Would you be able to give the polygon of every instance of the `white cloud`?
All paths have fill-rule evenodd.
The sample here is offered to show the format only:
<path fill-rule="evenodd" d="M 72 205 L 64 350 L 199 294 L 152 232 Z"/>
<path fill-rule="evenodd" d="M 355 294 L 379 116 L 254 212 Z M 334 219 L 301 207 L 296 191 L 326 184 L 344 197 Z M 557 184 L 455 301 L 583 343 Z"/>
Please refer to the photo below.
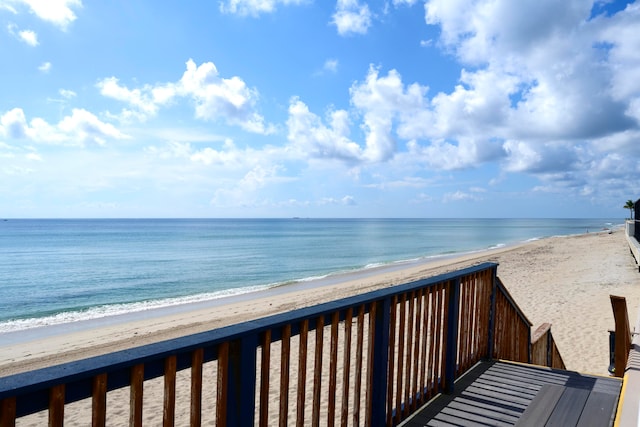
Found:
<path fill-rule="evenodd" d="M 292 146 L 303 155 L 317 158 L 332 159 L 337 159 L 356 163 L 362 161 L 363 151 L 358 144 L 349 139 L 349 128 L 348 113 L 343 110 L 332 111 L 329 115 L 330 126 L 323 125 L 321 118 L 309 111 L 308 106 L 298 99 L 293 97 L 289 105 L 289 117 L 287 122 L 288 130 L 288 139 Z"/>
<path fill-rule="evenodd" d="M 0 117 L 0 122 L 2 134 L 11 139 L 20 139 L 25 137 L 27 133 L 26 131 L 27 127 L 26 118 L 22 109 L 14 108 Z"/>
<path fill-rule="evenodd" d="M 43 160 L 41 156 L 39 154 L 32 152 L 31 153 L 27 153 L 25 157 L 28 159 L 26 160 L 35 161 L 41 161 Z"/>
<path fill-rule="evenodd" d="M 265 188 L 272 184 L 290 180 L 279 176 L 282 167 L 275 165 L 266 165 L 257 164 L 250 169 L 239 179 L 228 179 L 229 183 L 216 190 L 210 204 L 217 207 L 245 207 L 243 208 L 271 206 L 275 204 L 266 198 L 259 199 L 263 194 Z"/>
<path fill-rule="evenodd" d="M 179 81 L 154 85 L 145 85 L 139 88 L 130 89 L 120 84 L 116 77 L 111 77 L 100 80 L 97 85 L 102 95 L 126 103 L 129 108 L 125 108 L 120 114 L 119 118 L 123 120 L 135 119 L 142 120 L 156 115 L 160 107 L 167 105 L 178 97 L 187 97 L 195 102 L 195 117 L 202 120 L 213 121 L 221 120 L 231 125 L 238 126 L 250 132 L 262 134 L 268 134 L 273 132 L 273 127 L 265 123 L 264 119 L 256 110 L 256 106 L 259 96 L 258 91 L 248 87 L 240 77 L 222 78 L 213 62 L 205 62 L 198 66 L 192 59 L 186 62 L 186 70 Z"/>
<path fill-rule="evenodd" d="M 34 118 L 28 124 L 23 109 L 15 108 L 0 116 L 0 133 L 8 138 L 16 140 L 24 139 L 42 143 L 72 145 L 82 145 L 90 143 L 102 145 L 109 139 L 124 139 L 129 137 L 110 124 L 103 122 L 90 112 L 82 109 L 73 109 L 71 115 L 65 117 L 56 125 L 51 125 L 41 118 Z"/>
<path fill-rule="evenodd" d="M 70 90 L 63 89 L 59 89 L 59 93 L 62 97 L 66 99 L 70 99 L 77 96 L 77 95 L 74 91 Z"/>
<path fill-rule="evenodd" d="M 337 0 L 336 8 L 332 22 L 337 28 L 339 34 L 343 36 L 353 34 L 366 34 L 369 28 L 372 24 L 372 14 L 367 4 L 360 4 L 358 0 Z"/>
<path fill-rule="evenodd" d="M 245 152 L 237 149 L 232 140 L 227 140 L 221 150 L 217 150 L 209 147 L 194 152 L 189 156 L 192 161 L 196 162 L 200 162 L 205 165 L 222 165 L 234 167 L 244 164 L 247 157 Z"/>
<path fill-rule="evenodd" d="M 392 0 L 393 5 L 397 7 L 400 6 L 404 5 L 411 6 L 416 3 L 417 3 L 417 0 Z"/>
<path fill-rule="evenodd" d="M 64 30 L 77 18 L 74 9 L 78 9 L 82 7 L 82 0 L 4 0 L 4 7 L 17 13 L 17 9 L 10 5 L 24 5 L 28 6 L 29 10 L 39 18 L 55 25 Z"/>
<path fill-rule="evenodd" d="M 357 205 L 356 199 L 352 196 L 348 195 L 338 199 L 330 197 L 324 198 L 318 201 L 318 205 L 337 205 L 352 206 Z"/>
<path fill-rule="evenodd" d="M 48 73 L 51 69 L 52 68 L 52 64 L 49 62 L 43 62 L 38 68 L 38 70 L 44 73 Z"/>
<path fill-rule="evenodd" d="M 18 32 L 18 35 L 20 39 L 29 45 L 34 47 L 38 45 L 39 44 L 37 35 L 34 31 L 30 30 L 23 30 Z"/>
<path fill-rule="evenodd" d="M 397 148 L 395 138 L 392 132 L 394 118 L 398 115 L 409 114 L 422 106 L 427 89 L 416 84 L 410 86 L 405 89 L 400 74 L 392 69 L 386 76 L 380 77 L 377 69 L 371 66 L 364 82 L 354 84 L 350 90 L 353 105 L 364 115 L 364 121 L 362 127 L 366 134 L 366 157 L 371 161 L 377 162 L 387 160 L 393 157 Z"/>
<path fill-rule="evenodd" d="M 323 66 L 323 70 L 333 73 L 337 73 L 338 65 L 339 63 L 337 59 L 327 59 L 324 64 Z"/>
<path fill-rule="evenodd" d="M 306 2 L 309 0 L 226 0 L 224 1 L 220 1 L 220 11 L 224 13 L 237 14 L 243 16 L 257 16 L 264 13 L 273 13 L 278 5 L 298 5 Z"/>
<path fill-rule="evenodd" d="M 195 113 L 197 118 L 208 120 L 217 120 L 222 118 L 232 125 L 237 125 L 248 131 L 263 134 L 273 132 L 266 124 L 263 117 L 255 111 L 255 106 L 259 96 L 257 90 L 249 88 L 242 79 L 236 76 L 229 78 L 221 78 L 216 67 L 212 62 L 207 62 L 198 66 L 190 59 L 187 63 L 187 68 L 179 83 L 179 93 L 192 97 L 196 103 Z"/>
<path fill-rule="evenodd" d="M 169 101 L 175 93 L 175 90 L 169 89 L 166 91 L 161 88 L 153 88 L 147 85 L 140 89 L 130 89 L 120 85 L 118 79 L 113 77 L 100 80 L 97 85 L 102 95 L 108 97 L 124 102 L 133 107 L 135 111 L 130 110 L 126 110 L 124 116 L 134 116 L 141 120 L 145 120 L 147 117 L 154 116 L 157 112 L 160 105 Z"/>
<path fill-rule="evenodd" d="M 471 192 L 456 191 L 452 193 L 445 193 L 443 197 L 443 202 L 446 203 L 461 201 L 479 201 L 483 199 L 476 194 Z"/>

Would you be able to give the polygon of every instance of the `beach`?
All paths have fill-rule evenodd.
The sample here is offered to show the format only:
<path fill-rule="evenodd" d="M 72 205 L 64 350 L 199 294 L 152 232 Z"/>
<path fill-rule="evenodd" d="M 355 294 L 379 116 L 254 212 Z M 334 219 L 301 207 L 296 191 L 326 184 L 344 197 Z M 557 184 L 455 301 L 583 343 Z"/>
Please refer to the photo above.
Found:
<path fill-rule="evenodd" d="M 612 232 L 602 231 L 572 236 L 547 238 L 507 247 L 377 271 L 373 269 L 365 274 L 345 275 L 320 284 L 309 282 L 298 286 L 282 287 L 243 297 L 227 304 L 219 300 L 208 307 L 206 303 L 160 316 L 147 315 L 127 322 L 105 321 L 98 327 L 74 331 L 71 324 L 54 335 L 7 345 L 0 345 L 0 372 L 2 376 L 195 333 L 345 297 L 450 271 L 487 261 L 499 263 L 498 275 L 535 328 L 542 323 L 551 323 L 553 335 L 568 369 L 591 374 L 608 375 L 609 355 L 609 331 L 614 325 L 609 295 L 618 295 L 626 298 L 630 322 L 634 326 L 640 304 L 640 273 L 631 255 L 622 228 Z"/>
<path fill-rule="evenodd" d="M 640 274 L 628 248 L 623 229 L 604 231 L 573 236 L 548 238 L 503 248 L 436 260 L 337 276 L 330 279 L 281 287 L 224 301 L 193 304 L 177 309 L 147 313 L 143 316 L 123 317 L 74 328 L 70 326 L 48 336 L 43 330 L 33 335 L 38 339 L 27 339 L 8 345 L 0 345 L 0 376 L 8 375 L 195 333 L 341 298 L 456 270 L 486 261 L 498 263 L 498 275 L 535 328 L 542 323 L 551 323 L 553 336 L 568 369 L 591 374 L 608 375 L 609 355 L 609 331 L 614 325 L 609 295 L 618 295 L 626 298 L 630 321 L 634 326 L 640 302 Z M 162 412 L 162 377 L 145 383 L 144 424 L 159 425 Z M 108 424 L 126 423 L 128 418 L 128 387 L 108 394 Z M 189 370 L 178 373 L 178 397 L 176 412 L 176 425 L 188 425 Z M 92 402 L 88 399 L 70 405 L 65 414 L 65 423 L 69 425 L 86 425 Z M 20 425 L 39 425 L 46 422 L 46 411 L 23 418 Z M 208 394 L 202 405 L 209 417 L 215 413 L 214 395 Z M 215 364 L 206 364 L 204 377 L 215 378 Z M 270 398 L 270 408 L 278 408 L 278 396 L 275 391 Z M 291 384 L 295 384 L 295 367 L 291 366 Z M 291 351 L 295 354 L 298 342 L 293 338 Z M 270 413 L 273 423 L 277 422 L 277 410 Z M 272 351 L 278 355 L 278 344 L 274 343 Z M 215 425 L 215 421 L 210 419 L 202 425 Z M 324 408 L 327 404 L 326 395 L 321 402 Z M 289 413 L 290 421 L 295 421 L 295 414 Z M 295 395 L 290 393 L 290 400 L 295 400 Z M 278 387 L 276 377 L 273 386 Z"/>

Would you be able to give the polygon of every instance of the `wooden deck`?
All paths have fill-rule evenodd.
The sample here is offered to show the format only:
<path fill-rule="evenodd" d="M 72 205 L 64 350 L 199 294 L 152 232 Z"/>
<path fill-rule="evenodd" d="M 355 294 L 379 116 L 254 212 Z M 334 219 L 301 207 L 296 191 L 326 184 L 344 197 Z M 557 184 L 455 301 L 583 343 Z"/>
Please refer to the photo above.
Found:
<path fill-rule="evenodd" d="M 612 426 L 622 385 L 621 379 L 578 374 L 573 372 L 501 361 L 481 361 L 455 383 L 455 393 L 448 395 L 440 395 L 430 402 L 402 425 L 406 427 L 473 426 Z"/>

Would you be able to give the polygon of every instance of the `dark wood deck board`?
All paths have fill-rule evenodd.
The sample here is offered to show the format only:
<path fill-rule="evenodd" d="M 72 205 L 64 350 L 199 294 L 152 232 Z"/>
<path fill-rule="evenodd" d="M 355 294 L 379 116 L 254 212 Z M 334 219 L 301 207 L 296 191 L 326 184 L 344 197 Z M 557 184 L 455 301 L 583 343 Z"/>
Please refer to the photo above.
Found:
<path fill-rule="evenodd" d="M 516 425 L 519 427 L 538 427 L 545 424 L 551 415 L 564 392 L 564 387 L 556 385 L 548 384 L 542 387 L 539 394 L 533 400 L 521 416 Z"/>
<path fill-rule="evenodd" d="M 455 383 L 455 393 L 451 395 L 440 395 L 403 424 L 405 427 L 472 426 L 477 425 L 488 426 L 530 426 L 551 425 L 597 427 L 612 424 L 622 383 L 619 379 L 584 375 L 573 372 L 501 361 L 482 361 Z"/>
<path fill-rule="evenodd" d="M 608 415 L 610 418 L 610 423 L 613 423 L 613 420 L 618 401 L 618 396 L 610 393 L 603 393 L 596 391 L 591 393 L 579 420 L 577 425 L 581 427 L 599 427 L 598 420 L 604 419 Z"/>
<path fill-rule="evenodd" d="M 517 419 L 522 412 L 499 406 L 471 400 L 467 399 L 463 397 L 456 397 L 453 402 L 458 402 L 462 404 L 473 406 L 483 409 L 487 409 L 492 411 L 516 418 Z"/>
<path fill-rule="evenodd" d="M 484 417 L 495 420 L 509 422 L 512 424 L 517 421 L 518 417 L 517 415 L 513 415 L 507 414 L 502 411 L 484 408 L 480 406 L 475 405 L 472 403 L 460 402 L 455 400 L 447 406 L 454 409 L 463 410 L 467 410 L 471 409 L 475 413 Z"/>
<path fill-rule="evenodd" d="M 577 425 L 580 416 L 589 397 L 590 391 L 585 389 L 577 388 L 565 388 L 564 392 L 558 402 L 553 412 L 547 421 L 546 426 L 551 427 L 560 427 L 573 426 Z"/>

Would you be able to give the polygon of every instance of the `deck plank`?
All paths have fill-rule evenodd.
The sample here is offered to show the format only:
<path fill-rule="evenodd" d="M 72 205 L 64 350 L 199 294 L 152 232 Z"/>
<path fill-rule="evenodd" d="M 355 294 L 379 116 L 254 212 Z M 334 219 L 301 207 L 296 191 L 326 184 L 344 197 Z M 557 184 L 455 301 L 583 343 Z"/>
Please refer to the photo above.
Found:
<path fill-rule="evenodd" d="M 546 426 L 551 427 L 555 427 L 576 426 L 591 391 L 579 388 L 566 388 L 563 394 L 557 404 L 551 416 L 547 422 Z"/>
<path fill-rule="evenodd" d="M 617 405 L 618 396 L 610 393 L 604 393 L 596 391 L 592 391 L 585 405 L 585 407 L 577 424 L 580 427 L 599 427 L 601 424 L 601 420 L 606 419 L 608 416 L 612 425 Z"/>
<path fill-rule="evenodd" d="M 621 387 L 620 379 L 584 375 L 574 372 L 496 360 L 479 362 L 455 383 L 455 392 L 450 395 L 441 394 L 403 423 L 403 427 L 471 426 L 475 425 L 492 426 L 578 426 L 590 427 L 612 425 Z"/>
<path fill-rule="evenodd" d="M 560 386 L 553 384 L 545 384 L 537 395 L 521 416 L 516 425 L 519 427 L 536 427 L 545 425 L 547 421 L 550 417 L 565 390 L 564 386 Z"/>

